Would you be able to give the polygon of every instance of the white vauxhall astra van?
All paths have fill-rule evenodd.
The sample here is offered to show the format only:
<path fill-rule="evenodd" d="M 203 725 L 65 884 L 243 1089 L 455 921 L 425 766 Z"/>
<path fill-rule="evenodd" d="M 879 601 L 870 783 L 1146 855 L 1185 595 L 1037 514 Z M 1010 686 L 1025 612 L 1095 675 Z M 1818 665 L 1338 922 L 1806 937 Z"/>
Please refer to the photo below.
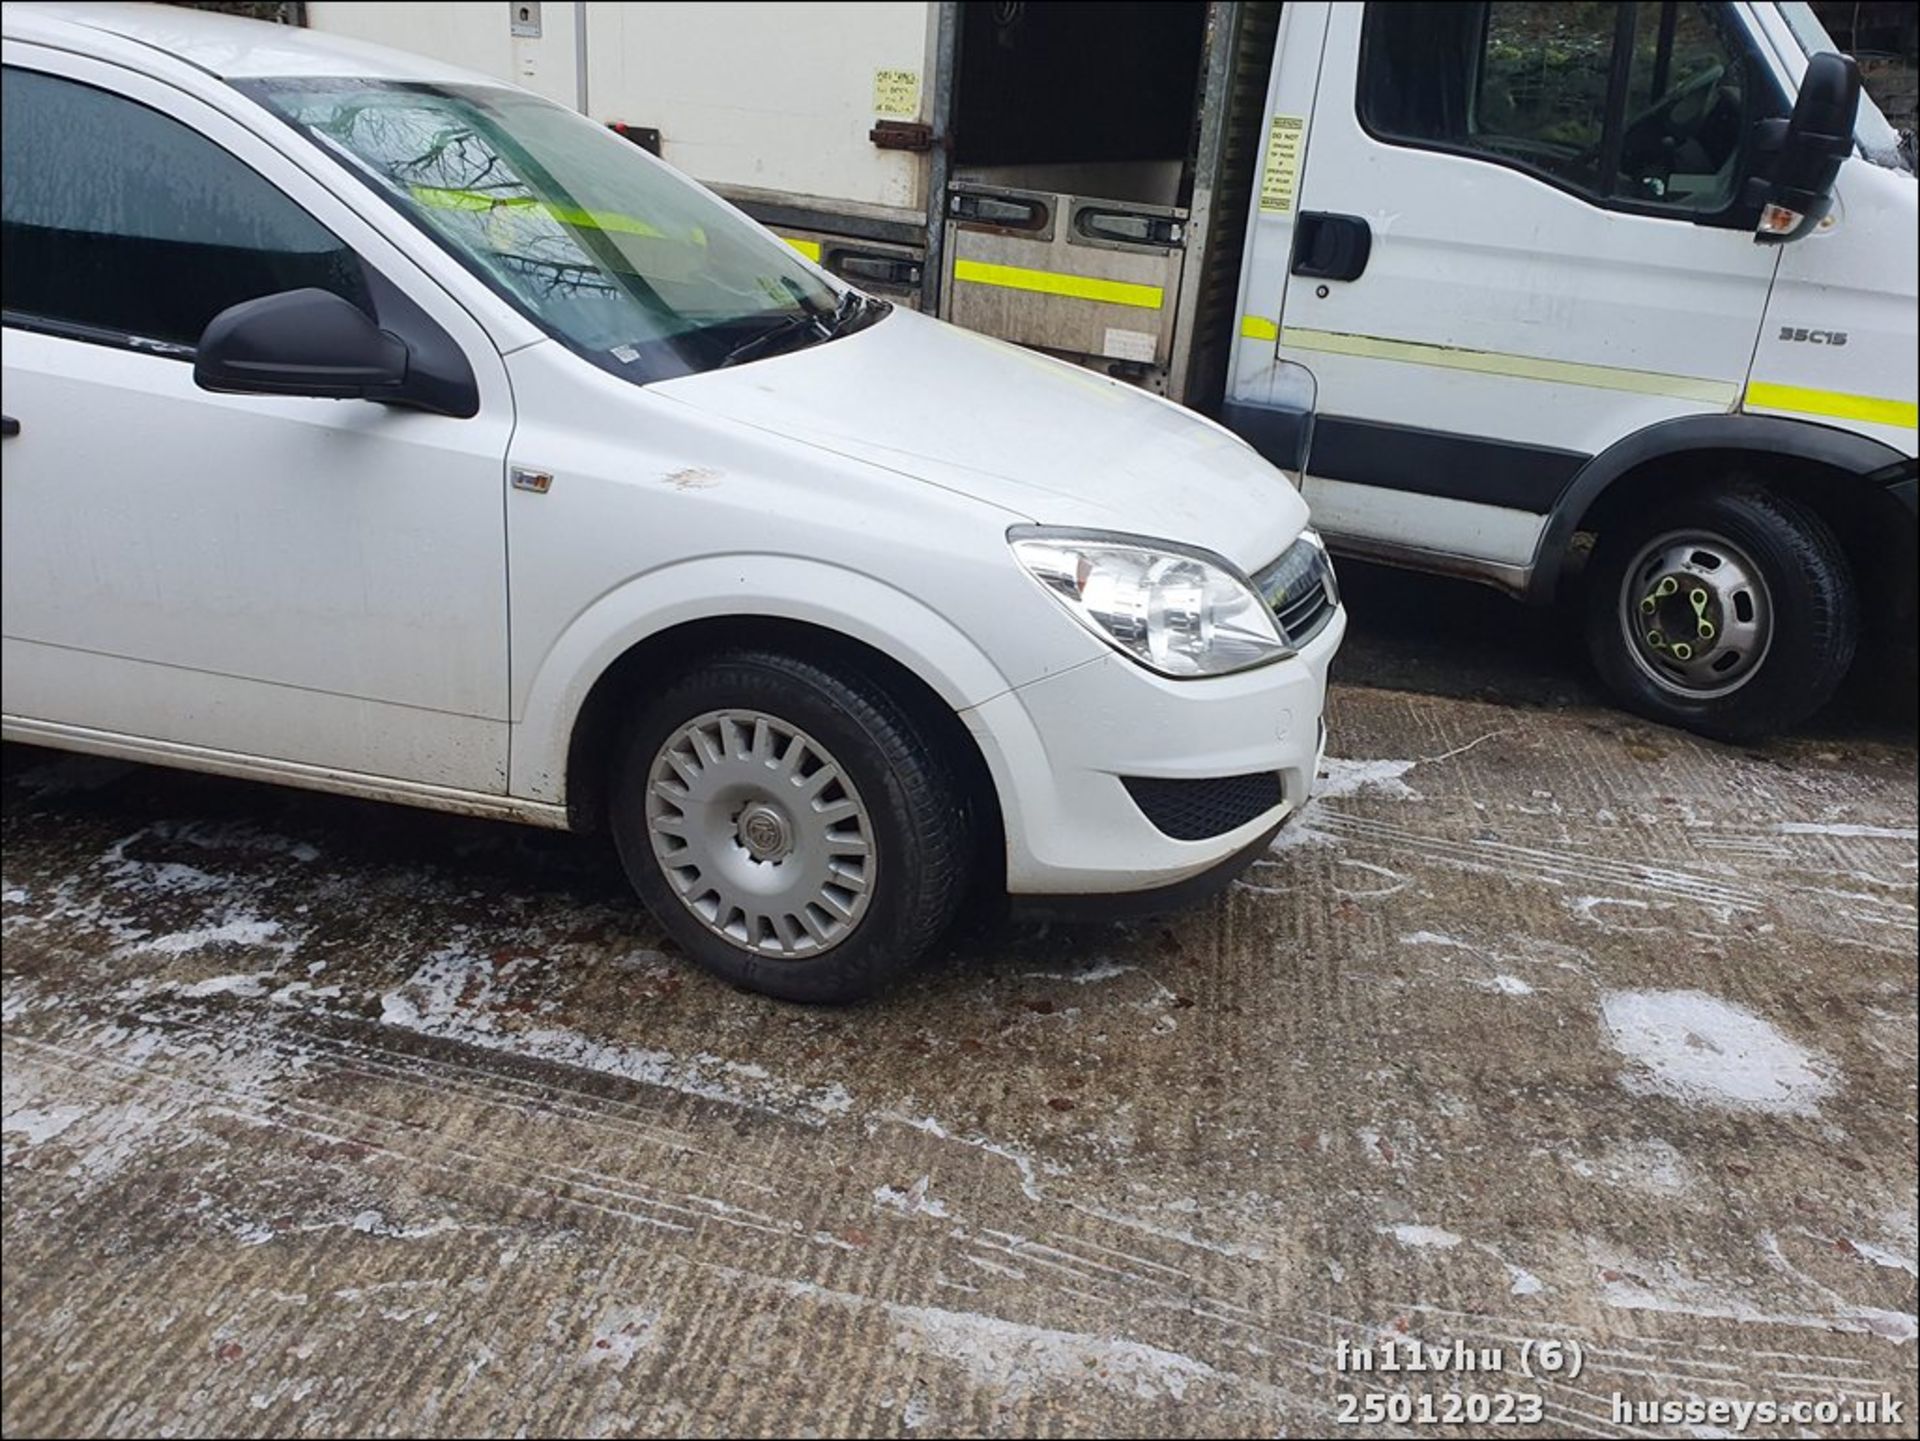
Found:
<path fill-rule="evenodd" d="M 500 83 L 391 51 L 174 7 L 6 7 L 4 53 L 4 732 L 11 739 L 557 827 L 606 827 L 639 894 L 686 951 L 727 978 L 789 999 L 842 1000 L 870 992 L 927 949 L 980 878 L 1040 906 L 1162 904 L 1229 879 L 1306 799 L 1317 767 L 1326 672 L 1345 627 L 1332 572 L 1295 484 L 1224 429 L 1121 383 L 930 320 L 850 290 L 699 186 L 583 117 Z"/>

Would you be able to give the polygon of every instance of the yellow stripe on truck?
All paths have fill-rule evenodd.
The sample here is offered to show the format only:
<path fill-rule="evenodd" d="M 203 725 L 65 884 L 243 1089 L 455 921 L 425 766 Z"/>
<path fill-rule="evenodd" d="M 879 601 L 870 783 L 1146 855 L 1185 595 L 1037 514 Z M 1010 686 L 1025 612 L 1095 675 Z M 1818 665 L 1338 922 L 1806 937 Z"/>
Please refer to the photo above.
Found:
<path fill-rule="evenodd" d="M 995 287 L 1055 295 L 1145 309 L 1161 309 L 1165 292 L 1158 286 L 960 259 L 954 265 L 954 277 L 958 281 Z"/>
<path fill-rule="evenodd" d="M 1244 315 L 1240 327 L 1240 335 L 1244 338 L 1270 342 L 1278 341 L 1280 330 L 1277 323 L 1263 316 Z"/>
<path fill-rule="evenodd" d="M 820 243 L 816 241 L 792 237 L 782 236 L 781 238 L 787 245 L 806 258 L 816 263 L 820 261 L 822 252 Z"/>
<path fill-rule="evenodd" d="M 1915 402 L 1873 397 L 1756 381 L 1748 383 L 1745 393 L 1745 406 L 1803 414 L 1858 421 L 1912 429 L 1920 424 L 1920 408 Z"/>
<path fill-rule="evenodd" d="M 1673 397 L 1730 409 L 1741 393 L 1736 383 L 1645 371 L 1375 337 L 1286 327 L 1281 331 L 1281 344 L 1288 348 L 1410 363 L 1539 381 Z"/>

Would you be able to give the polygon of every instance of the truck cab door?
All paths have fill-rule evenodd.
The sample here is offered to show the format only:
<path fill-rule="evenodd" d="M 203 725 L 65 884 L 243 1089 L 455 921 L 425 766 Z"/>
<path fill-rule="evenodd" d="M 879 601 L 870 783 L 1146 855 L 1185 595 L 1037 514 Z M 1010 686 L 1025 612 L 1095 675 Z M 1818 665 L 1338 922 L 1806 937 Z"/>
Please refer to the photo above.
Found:
<path fill-rule="evenodd" d="M 1318 402 L 1307 485 L 1318 523 L 1353 549 L 1467 557 L 1495 579 L 1521 579 L 1551 504 L 1587 458 L 1645 425 L 1738 405 L 1780 250 L 1756 244 L 1744 184 L 1759 121 L 1788 113 L 1783 87 L 1737 6 L 1703 3 L 1480 4 L 1330 6 L 1314 106 L 1301 150 L 1275 356 L 1312 370 Z M 1273 299 L 1248 292 L 1247 309 L 1273 315 Z"/>

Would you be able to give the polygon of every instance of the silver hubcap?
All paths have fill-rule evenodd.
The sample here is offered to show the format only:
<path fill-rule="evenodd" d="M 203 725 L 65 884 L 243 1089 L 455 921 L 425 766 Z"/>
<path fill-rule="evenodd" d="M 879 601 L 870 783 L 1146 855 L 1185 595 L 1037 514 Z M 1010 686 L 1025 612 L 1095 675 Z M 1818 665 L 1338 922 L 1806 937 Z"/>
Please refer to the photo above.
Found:
<path fill-rule="evenodd" d="M 776 959 L 819 955 L 848 937 L 863 918 L 872 894 L 876 861 L 870 816 L 856 788 L 829 751 L 807 733 L 773 716 L 753 710 L 723 710 L 701 715 L 674 732 L 659 749 L 650 768 L 647 802 L 649 835 L 656 858 L 682 904 L 710 930 L 743 950 Z"/>
<path fill-rule="evenodd" d="M 1619 615 L 1629 652 L 1642 671 L 1663 689 L 1693 699 L 1709 699 L 1731 693 L 1749 680 L 1764 660 L 1772 639 L 1771 596 L 1759 568 L 1745 552 L 1725 538 L 1708 532 L 1669 532 L 1644 545 L 1625 574 L 1619 599 Z"/>

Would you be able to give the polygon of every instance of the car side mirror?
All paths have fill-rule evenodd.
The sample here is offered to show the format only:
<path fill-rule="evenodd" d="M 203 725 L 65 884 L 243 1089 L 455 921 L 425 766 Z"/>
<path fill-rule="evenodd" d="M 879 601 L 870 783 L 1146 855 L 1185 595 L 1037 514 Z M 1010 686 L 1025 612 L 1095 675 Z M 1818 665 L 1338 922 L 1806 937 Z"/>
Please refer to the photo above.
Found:
<path fill-rule="evenodd" d="M 214 392 L 376 400 L 400 398 L 409 373 L 409 349 L 405 341 L 381 328 L 362 309 L 338 295 L 315 287 L 266 295 L 228 307 L 210 320 L 195 349 L 194 380 L 199 387 Z"/>
<path fill-rule="evenodd" d="M 1834 184 L 1843 161 L 1853 152 L 1855 127 L 1861 88 L 1858 66 L 1851 57 L 1831 52 L 1811 56 L 1794 106 L 1764 188 L 1756 238 L 1762 244 L 1781 244 L 1811 233 L 1832 206 Z"/>

